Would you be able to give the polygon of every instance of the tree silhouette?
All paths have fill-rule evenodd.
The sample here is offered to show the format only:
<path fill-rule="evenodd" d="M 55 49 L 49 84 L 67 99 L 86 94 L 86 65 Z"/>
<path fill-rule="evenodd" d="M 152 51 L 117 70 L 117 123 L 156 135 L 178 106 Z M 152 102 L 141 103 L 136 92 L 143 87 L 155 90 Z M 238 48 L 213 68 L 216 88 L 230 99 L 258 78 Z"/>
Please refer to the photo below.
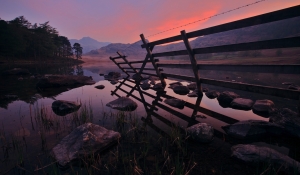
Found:
<path fill-rule="evenodd" d="M 75 55 L 77 59 L 80 58 L 81 58 L 82 53 L 82 49 L 83 49 L 79 43 L 74 43 L 73 48 L 74 52 L 75 50 Z"/>

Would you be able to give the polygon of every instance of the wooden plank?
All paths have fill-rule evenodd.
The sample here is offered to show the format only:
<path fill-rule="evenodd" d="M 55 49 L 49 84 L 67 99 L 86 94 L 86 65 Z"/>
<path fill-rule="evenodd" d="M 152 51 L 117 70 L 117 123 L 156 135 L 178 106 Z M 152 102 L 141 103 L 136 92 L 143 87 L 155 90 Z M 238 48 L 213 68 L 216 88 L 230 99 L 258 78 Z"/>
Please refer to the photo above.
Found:
<path fill-rule="evenodd" d="M 223 24 L 216 26 L 211 27 L 187 33 L 187 37 L 190 38 L 206 35 L 237 29 L 247 27 L 268 23 L 272 22 L 291 18 L 295 17 L 300 16 L 300 5 L 299 5 L 292 7 L 272 12 L 243 19 Z M 148 43 L 148 46 L 152 46 L 164 44 L 172 42 L 180 41 L 182 39 L 180 34 L 176 36 L 174 36 L 167 38 L 155 41 Z M 143 44 L 141 47 L 144 48 L 147 46 Z"/>
<path fill-rule="evenodd" d="M 118 57 L 111 57 L 111 59 L 114 59 L 112 60 L 123 58 L 120 56 L 116 56 Z"/>
<path fill-rule="evenodd" d="M 174 78 L 183 80 L 190 81 L 194 82 L 195 80 L 195 78 L 193 77 L 180 75 L 172 74 L 162 73 L 163 76 L 167 78 Z"/>
<path fill-rule="evenodd" d="M 157 76 L 159 77 L 162 84 L 164 87 L 166 84 L 166 83 L 163 76 L 162 77 L 161 73 L 156 64 L 156 62 L 152 54 L 152 52 L 151 48 L 154 48 L 152 47 L 148 47 L 150 46 L 146 47 L 145 48 L 147 52 L 147 54 L 149 58 L 152 63 L 153 66 L 156 71 Z M 147 42 L 143 34 L 140 35 L 140 36 L 143 43 L 143 44 L 147 44 Z"/>
<path fill-rule="evenodd" d="M 194 54 L 187 37 L 186 34 L 185 30 L 183 30 L 182 32 L 181 30 L 181 35 L 185 45 L 190 59 L 191 65 L 194 75 L 196 84 L 197 84 L 197 87 L 196 88 L 199 93 L 202 93 L 202 89 L 200 81 L 200 76 L 197 66 L 197 62 Z"/>
<path fill-rule="evenodd" d="M 132 64 L 137 64 L 145 62 L 143 61 L 132 61 L 128 63 Z M 151 62 L 151 60 L 147 60 L 149 61 L 145 61 L 147 62 Z"/>
<path fill-rule="evenodd" d="M 201 78 L 201 83 L 213 85 L 218 86 L 235 89 L 251 92 L 257 93 L 274 96 L 298 100 L 300 93 L 300 91 L 291 90 L 287 89 L 277 88 L 266 86 L 257 85 L 242 83 L 230 82 L 226 81 L 209 79 L 205 78 Z"/>
<path fill-rule="evenodd" d="M 286 38 L 270 40 L 252 42 L 235 44 L 218 46 L 199 48 L 193 49 L 194 54 L 216 53 L 225 52 L 229 52 L 244 51 L 251 50 L 270 49 L 283 48 L 300 47 L 300 37 L 289 37 L 291 38 Z M 162 57 L 171 56 L 188 55 L 188 54 L 187 50 L 181 50 L 177 51 L 174 51 L 157 53 L 153 54 L 153 57 Z"/>
<path fill-rule="evenodd" d="M 300 65 L 250 65 L 252 64 L 247 65 L 243 65 L 237 64 L 239 65 L 217 64 L 203 64 L 196 66 L 201 70 L 209 70 L 226 71 L 243 72 L 247 72 L 266 73 L 271 73 L 290 74 L 300 74 Z M 159 68 L 160 67 L 171 68 L 190 69 L 191 65 L 192 64 L 157 64 Z"/>

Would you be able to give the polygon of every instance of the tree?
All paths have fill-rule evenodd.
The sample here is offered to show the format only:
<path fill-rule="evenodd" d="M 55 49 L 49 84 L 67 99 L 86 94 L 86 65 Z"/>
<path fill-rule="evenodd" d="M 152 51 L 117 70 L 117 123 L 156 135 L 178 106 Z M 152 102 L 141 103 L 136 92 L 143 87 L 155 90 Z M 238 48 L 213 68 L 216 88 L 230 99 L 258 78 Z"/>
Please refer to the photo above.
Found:
<path fill-rule="evenodd" d="M 73 48 L 74 52 L 75 50 L 75 55 L 77 59 L 80 58 L 81 58 L 82 53 L 82 49 L 83 49 L 79 43 L 74 43 Z"/>

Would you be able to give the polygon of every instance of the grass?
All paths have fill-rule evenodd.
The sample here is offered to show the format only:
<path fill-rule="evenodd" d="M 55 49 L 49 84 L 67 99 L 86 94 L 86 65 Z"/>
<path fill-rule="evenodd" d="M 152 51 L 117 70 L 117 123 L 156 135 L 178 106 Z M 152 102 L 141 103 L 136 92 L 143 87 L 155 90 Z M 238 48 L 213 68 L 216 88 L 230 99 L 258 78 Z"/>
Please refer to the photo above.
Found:
<path fill-rule="evenodd" d="M 180 127 L 174 124 L 170 128 L 169 132 L 166 134 L 154 132 L 146 122 L 141 121 L 139 115 L 133 112 L 103 112 L 99 121 L 94 121 L 94 114 L 89 101 L 89 104 L 83 104 L 80 110 L 74 113 L 64 117 L 58 117 L 49 112 L 45 106 L 41 105 L 35 107 L 33 118 L 36 135 L 34 138 L 35 145 L 30 138 L 16 136 L 6 133 L 3 125 L 0 131 L 0 145 L 2 149 L 3 156 L 1 162 L 6 165 L 4 170 L 0 170 L 0 174 L 90 174 L 101 174 L 156 175 L 162 175 L 166 174 L 177 175 L 208 174 L 273 174 L 278 173 L 279 168 L 268 164 L 259 164 L 252 166 L 241 163 L 230 158 L 230 148 L 227 149 L 225 143 L 219 143 L 201 144 L 190 141 Z M 72 163 L 67 169 L 61 169 L 50 155 L 51 150 L 63 137 L 69 133 L 76 127 L 87 122 L 98 123 L 104 123 L 111 120 L 112 124 L 106 129 L 111 129 L 120 133 L 121 137 L 119 144 L 99 154 L 87 149 L 85 155 L 77 161 Z"/>

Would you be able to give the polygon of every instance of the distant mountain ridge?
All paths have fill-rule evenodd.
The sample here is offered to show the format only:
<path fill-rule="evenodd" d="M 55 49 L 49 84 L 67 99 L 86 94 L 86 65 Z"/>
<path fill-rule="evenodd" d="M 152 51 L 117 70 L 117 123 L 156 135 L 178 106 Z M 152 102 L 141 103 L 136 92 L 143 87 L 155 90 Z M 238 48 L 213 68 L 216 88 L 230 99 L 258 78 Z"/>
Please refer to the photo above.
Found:
<path fill-rule="evenodd" d="M 72 46 L 73 46 L 74 43 L 79 43 L 83 48 L 83 54 L 90 52 L 91 50 L 98 49 L 104 46 L 106 46 L 111 43 L 109 42 L 100 42 L 92 38 L 88 37 L 83 37 L 83 38 L 79 40 L 75 39 L 71 39 L 69 40 Z"/>
<path fill-rule="evenodd" d="M 221 45 L 234 44 L 248 42 L 252 42 L 262 40 L 268 40 L 289 37 L 296 36 L 300 36 L 300 17 L 290 18 L 292 19 L 283 20 L 266 24 L 233 30 L 200 37 L 190 41 L 192 48 L 196 48 L 216 46 Z M 142 41 L 131 44 L 113 43 L 98 49 L 90 51 L 87 55 L 95 56 L 103 58 L 105 57 L 116 56 L 116 52 L 119 51 L 124 54 L 134 59 L 144 59 L 146 55 L 146 50 L 141 48 Z M 185 49 L 184 43 L 180 42 L 181 43 L 170 44 L 162 46 L 156 46 L 153 51 L 153 53 L 160 52 L 172 51 L 177 50 L 181 50 Z"/>

